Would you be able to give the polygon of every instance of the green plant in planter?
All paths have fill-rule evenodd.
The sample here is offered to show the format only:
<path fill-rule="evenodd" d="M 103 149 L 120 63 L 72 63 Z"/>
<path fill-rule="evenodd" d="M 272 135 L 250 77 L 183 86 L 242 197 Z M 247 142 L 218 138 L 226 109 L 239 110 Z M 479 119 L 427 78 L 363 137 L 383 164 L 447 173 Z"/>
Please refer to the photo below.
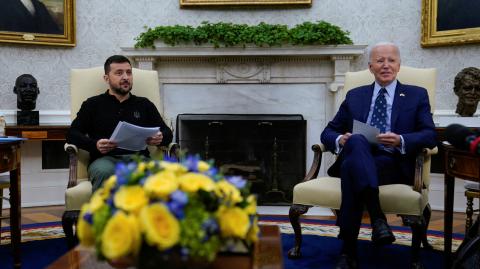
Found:
<path fill-rule="evenodd" d="M 277 24 L 272 25 L 262 22 L 257 25 L 252 26 L 244 24 L 237 24 L 221 22 L 217 23 L 202 22 L 200 26 L 196 27 L 179 25 L 169 26 L 158 26 L 154 28 L 148 28 L 136 38 L 135 48 L 154 47 L 154 41 L 160 40 L 169 45 L 173 46 L 185 43 L 193 43 L 197 45 L 208 44 L 213 44 L 215 48 L 221 47 L 240 46 L 245 46 L 251 44 L 261 47 L 266 46 L 280 46 L 285 44 L 298 45 L 327 45 L 352 44 L 348 31 L 344 31 L 339 27 L 324 21 L 319 21 L 315 23 L 311 22 L 305 22 L 290 29 L 285 25 Z"/>

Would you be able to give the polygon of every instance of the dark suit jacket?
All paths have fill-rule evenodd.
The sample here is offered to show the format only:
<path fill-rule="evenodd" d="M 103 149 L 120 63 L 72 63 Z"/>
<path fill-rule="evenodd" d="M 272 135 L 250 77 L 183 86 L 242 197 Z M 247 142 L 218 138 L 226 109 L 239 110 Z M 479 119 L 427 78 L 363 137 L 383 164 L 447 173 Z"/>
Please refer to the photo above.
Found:
<path fill-rule="evenodd" d="M 2 0 L 0 7 L 0 31 L 24 32 L 33 33 L 58 34 L 62 34 L 60 28 L 51 16 L 44 4 L 37 0 L 32 0 L 32 3 L 35 9 L 35 13 L 34 17 L 19 0 Z"/>
<path fill-rule="evenodd" d="M 408 184 L 413 183 L 415 156 L 424 147 L 432 148 L 436 146 L 436 133 L 431 113 L 427 90 L 423 88 L 415 86 L 402 84 L 398 82 L 396 87 L 391 116 L 391 132 L 402 135 L 404 139 L 406 154 L 399 157 L 400 165 L 401 169 L 400 173 L 408 179 Z M 362 86 L 349 91 L 334 118 L 328 124 L 321 135 L 321 141 L 331 152 L 335 151 L 335 141 L 338 136 L 347 132 L 352 132 L 353 119 L 366 123 L 372 99 L 374 83 L 370 85 Z M 343 158 L 341 153 L 335 164 L 337 169 Z M 339 176 L 339 169 L 328 171 L 334 173 L 332 176 Z"/>

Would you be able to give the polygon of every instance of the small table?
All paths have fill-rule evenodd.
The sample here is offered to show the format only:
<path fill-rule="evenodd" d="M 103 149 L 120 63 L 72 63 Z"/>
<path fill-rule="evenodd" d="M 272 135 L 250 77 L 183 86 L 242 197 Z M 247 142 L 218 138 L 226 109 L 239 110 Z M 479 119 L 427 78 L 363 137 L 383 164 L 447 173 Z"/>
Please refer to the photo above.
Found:
<path fill-rule="evenodd" d="M 480 182 L 480 156 L 472 154 L 468 151 L 457 149 L 450 145 L 442 144 L 445 154 L 445 168 L 444 183 L 445 187 L 444 202 L 444 244 L 445 264 L 445 268 L 450 268 L 452 264 L 452 236 L 453 214 L 454 195 L 455 181 L 455 177 L 473 181 Z"/>
<path fill-rule="evenodd" d="M 38 126 L 30 125 L 7 125 L 5 131 L 7 136 L 13 136 L 27 138 L 30 140 L 66 140 L 66 134 L 70 126 L 68 125 L 59 125 L 43 124 Z"/>
<path fill-rule="evenodd" d="M 281 240 L 278 226 L 260 226 L 260 236 L 259 241 L 255 246 L 253 257 L 245 255 L 219 255 L 210 268 L 217 269 L 283 269 L 283 261 L 281 247 Z M 94 251 L 80 246 L 75 247 L 57 260 L 46 269 L 113 269 L 107 262 L 101 262 L 97 261 Z"/>
<path fill-rule="evenodd" d="M 20 147 L 21 141 L 15 141 L 11 142 L 0 142 L 0 173 L 9 172 L 10 176 L 10 216 L 11 238 L 11 243 L 13 254 L 14 268 L 21 268 L 21 262 L 20 245 L 21 241 L 21 188 L 20 165 L 21 159 L 20 152 Z"/>

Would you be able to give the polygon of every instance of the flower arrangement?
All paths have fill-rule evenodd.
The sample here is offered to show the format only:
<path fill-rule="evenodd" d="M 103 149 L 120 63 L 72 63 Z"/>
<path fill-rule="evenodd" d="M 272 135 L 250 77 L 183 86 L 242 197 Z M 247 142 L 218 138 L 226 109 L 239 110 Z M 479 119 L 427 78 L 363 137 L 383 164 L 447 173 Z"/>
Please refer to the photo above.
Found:
<path fill-rule="evenodd" d="M 210 162 L 202 161 L 198 157 L 190 156 L 179 162 L 168 160 L 136 161 L 126 164 L 118 164 L 115 173 L 92 196 L 89 202 L 82 207 L 77 227 L 77 232 L 81 245 L 95 246 L 98 258 L 113 261 L 126 258 L 136 262 L 143 253 L 153 250 L 158 254 L 168 255 L 175 252 L 181 259 L 194 259 L 213 261 L 220 250 L 241 242 L 248 246 L 257 240 L 258 228 L 256 212 L 256 197 L 250 194 L 247 181 L 240 177 L 222 175 Z"/>

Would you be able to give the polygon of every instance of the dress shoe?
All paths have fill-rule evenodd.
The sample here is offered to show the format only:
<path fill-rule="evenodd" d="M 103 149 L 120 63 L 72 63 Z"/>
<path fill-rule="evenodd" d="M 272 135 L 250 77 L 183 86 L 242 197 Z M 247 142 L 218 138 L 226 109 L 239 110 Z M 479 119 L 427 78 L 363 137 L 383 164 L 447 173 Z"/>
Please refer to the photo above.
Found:
<path fill-rule="evenodd" d="M 357 263 L 356 259 L 346 254 L 341 254 L 336 264 L 335 269 L 356 269 L 357 267 Z"/>
<path fill-rule="evenodd" d="M 378 219 L 376 220 L 375 220 L 372 226 L 372 240 L 375 245 L 387 245 L 392 243 L 396 240 L 387 222 L 383 219 Z"/>

